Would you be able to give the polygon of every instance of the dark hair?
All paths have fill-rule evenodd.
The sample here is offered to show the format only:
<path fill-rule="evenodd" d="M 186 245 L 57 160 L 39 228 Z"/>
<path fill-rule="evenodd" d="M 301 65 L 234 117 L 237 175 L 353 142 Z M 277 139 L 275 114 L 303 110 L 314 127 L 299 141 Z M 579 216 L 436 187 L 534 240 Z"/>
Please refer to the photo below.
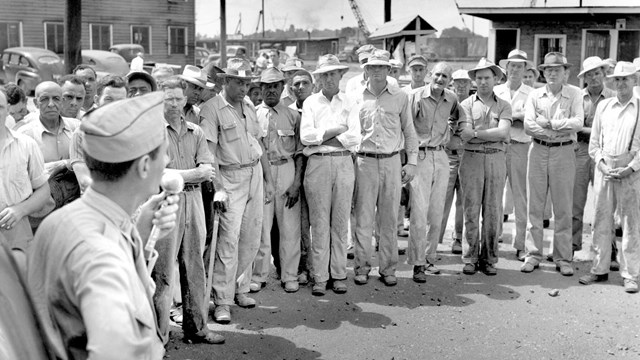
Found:
<path fill-rule="evenodd" d="M 187 87 L 187 86 L 186 82 L 179 77 L 177 76 L 171 76 L 166 80 L 161 83 L 160 87 L 162 90 L 171 89 L 180 89 L 184 91 Z"/>
<path fill-rule="evenodd" d="M 70 82 L 72 84 L 86 86 L 86 83 L 83 78 L 77 75 L 69 74 L 63 76 L 59 78 L 58 83 L 58 85 L 63 86 L 66 82 Z"/>
<path fill-rule="evenodd" d="M 25 93 L 23 89 L 19 86 L 13 83 L 9 83 L 4 86 L 5 94 L 7 98 L 8 105 L 15 105 L 21 102 L 26 102 L 27 98 Z"/>
<path fill-rule="evenodd" d="M 298 76 L 305 76 L 309 78 L 310 82 L 314 83 L 313 82 L 313 78 L 310 72 L 309 72 L 305 70 L 298 70 L 293 74 L 292 78 Z"/>
<path fill-rule="evenodd" d="M 95 71 L 90 65 L 84 64 L 79 64 L 73 69 L 72 74 L 74 74 L 78 71 L 82 70 L 87 69 L 91 70 L 94 74 L 94 78 L 95 76 L 97 79 L 97 75 Z"/>
<path fill-rule="evenodd" d="M 117 181 L 127 174 L 134 163 L 137 159 L 132 160 L 119 163 L 111 163 L 103 162 L 93 158 L 83 150 L 86 165 L 90 171 L 91 177 L 99 181 L 109 182 L 113 182 Z M 159 146 L 147 154 L 152 160 L 156 159 L 160 151 L 161 146 Z"/>
<path fill-rule="evenodd" d="M 102 95 L 103 92 L 106 87 L 121 88 L 126 88 L 126 82 L 124 78 L 120 76 L 114 75 L 106 75 L 99 81 L 98 81 L 96 93 L 98 97 Z"/>

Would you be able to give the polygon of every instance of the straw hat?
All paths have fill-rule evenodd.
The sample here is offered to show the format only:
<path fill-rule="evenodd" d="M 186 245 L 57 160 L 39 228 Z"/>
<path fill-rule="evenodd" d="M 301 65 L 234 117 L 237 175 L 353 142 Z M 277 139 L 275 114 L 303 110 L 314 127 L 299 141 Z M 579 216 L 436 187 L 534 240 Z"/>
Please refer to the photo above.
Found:
<path fill-rule="evenodd" d="M 604 61 L 600 57 L 596 56 L 586 58 L 583 62 L 583 69 L 577 76 L 578 78 L 582 78 L 586 73 L 592 70 L 602 67 L 606 71 L 609 67 L 609 63 Z"/>
<path fill-rule="evenodd" d="M 566 69 L 570 68 L 572 65 L 571 63 L 567 63 L 566 57 L 562 54 L 557 52 L 551 52 L 547 54 L 546 53 L 543 64 L 538 65 L 538 69 L 541 71 L 549 67 L 557 67 L 562 66 Z"/>
<path fill-rule="evenodd" d="M 188 82 L 200 87 L 206 87 L 207 79 L 207 73 L 201 69 L 195 66 L 191 65 L 186 65 L 181 75 L 179 75 L 180 78 Z"/>
<path fill-rule="evenodd" d="M 499 66 L 505 69 L 507 68 L 507 64 L 510 62 L 521 62 L 526 64 L 525 68 L 527 65 L 532 66 L 532 62 L 528 60 L 527 53 L 523 51 L 518 49 L 513 49 L 508 55 L 507 59 L 503 59 L 499 61 Z"/>
<path fill-rule="evenodd" d="M 634 64 L 630 62 L 623 61 L 619 61 L 616 65 L 612 74 L 606 76 L 608 77 L 606 78 L 625 77 L 630 76 L 636 74 L 638 70 Z"/>
<path fill-rule="evenodd" d="M 476 66 L 476 67 L 468 71 L 468 74 L 471 79 L 475 79 L 476 73 L 481 70 L 488 69 L 492 70 L 494 74 L 498 79 L 499 81 L 503 76 L 503 70 L 499 67 L 490 61 L 485 58 L 482 58 Z"/>
<path fill-rule="evenodd" d="M 342 65 L 339 60 L 335 55 L 331 54 L 327 54 L 321 56 L 318 61 L 317 65 L 316 70 L 311 73 L 314 74 L 319 74 L 328 72 L 336 70 L 340 70 L 345 72 L 350 68 L 346 65 Z"/>
<path fill-rule="evenodd" d="M 247 60 L 240 58 L 232 58 L 228 60 L 227 68 L 225 68 L 223 73 L 216 74 L 218 76 L 226 78 L 251 79 L 255 78 L 252 73 L 251 64 Z"/>

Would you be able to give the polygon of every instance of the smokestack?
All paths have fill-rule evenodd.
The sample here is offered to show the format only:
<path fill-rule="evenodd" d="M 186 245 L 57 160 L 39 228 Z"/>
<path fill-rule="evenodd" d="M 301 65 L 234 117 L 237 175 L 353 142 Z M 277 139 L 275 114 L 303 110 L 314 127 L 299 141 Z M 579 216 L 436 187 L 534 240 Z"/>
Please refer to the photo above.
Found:
<path fill-rule="evenodd" d="M 391 21 L 391 0 L 384 0 L 384 23 Z"/>

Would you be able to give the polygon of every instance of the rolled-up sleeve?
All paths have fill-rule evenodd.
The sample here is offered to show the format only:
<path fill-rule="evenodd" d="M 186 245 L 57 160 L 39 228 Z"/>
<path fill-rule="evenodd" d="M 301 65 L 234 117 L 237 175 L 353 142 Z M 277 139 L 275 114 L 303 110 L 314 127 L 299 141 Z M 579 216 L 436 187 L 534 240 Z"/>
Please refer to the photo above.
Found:
<path fill-rule="evenodd" d="M 84 135 L 80 129 L 81 128 L 77 128 L 73 133 L 71 139 L 69 149 L 69 153 L 70 157 L 69 162 L 69 168 L 72 169 L 74 164 L 79 163 L 84 163 L 84 153 L 82 148 L 82 144 Z"/>
<path fill-rule="evenodd" d="M 336 136 L 336 139 L 347 149 L 353 150 L 354 147 L 360 144 L 362 140 L 361 125 L 359 115 L 359 110 L 352 98 L 346 97 L 345 98 L 340 116 L 341 116 L 340 123 L 347 126 L 348 130 L 340 135 Z"/>
<path fill-rule="evenodd" d="M 196 165 L 203 164 L 213 164 L 214 160 L 214 155 L 210 151 L 207 144 L 207 140 L 205 136 L 204 132 L 197 124 L 194 130 L 194 134 L 196 138 Z"/>

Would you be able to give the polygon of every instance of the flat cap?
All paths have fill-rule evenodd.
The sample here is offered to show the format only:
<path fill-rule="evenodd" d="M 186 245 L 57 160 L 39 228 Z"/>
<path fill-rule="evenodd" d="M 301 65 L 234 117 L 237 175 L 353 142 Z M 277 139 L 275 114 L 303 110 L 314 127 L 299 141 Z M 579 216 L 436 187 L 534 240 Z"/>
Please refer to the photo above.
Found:
<path fill-rule="evenodd" d="M 426 58 L 422 55 L 414 55 L 409 58 L 407 62 L 407 66 L 410 67 L 414 65 L 417 65 L 428 66 L 428 62 Z"/>
<path fill-rule="evenodd" d="M 85 133 L 82 146 L 85 152 L 91 157 L 97 160 L 108 163 L 120 163 L 137 159 L 155 149 L 165 141 L 166 131 L 164 124 L 164 92 L 153 92 L 142 96 L 126 99 L 105 105 L 87 113 L 83 119 L 80 130 Z"/>

